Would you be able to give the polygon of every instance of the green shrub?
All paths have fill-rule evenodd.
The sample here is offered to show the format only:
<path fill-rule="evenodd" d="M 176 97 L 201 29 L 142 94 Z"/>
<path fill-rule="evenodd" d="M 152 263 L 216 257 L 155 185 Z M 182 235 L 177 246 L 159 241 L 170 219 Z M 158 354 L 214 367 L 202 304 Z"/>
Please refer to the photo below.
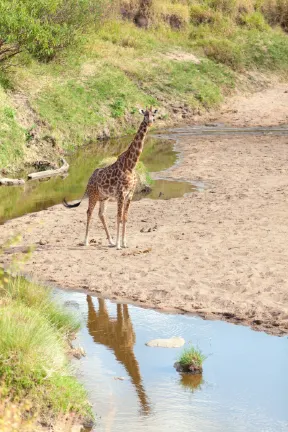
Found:
<path fill-rule="evenodd" d="M 242 69 L 243 63 L 243 52 L 241 46 L 234 42 L 227 39 L 220 39 L 216 38 L 214 39 L 210 38 L 202 41 L 199 45 L 203 47 L 205 55 L 216 62 L 224 64 L 230 67 L 235 70 Z"/>
<path fill-rule="evenodd" d="M 269 31 L 270 27 L 269 26 L 265 20 L 264 16 L 259 12 L 255 12 L 251 14 L 246 14 L 241 16 L 241 23 L 245 25 L 250 29 L 256 29 L 262 32 L 267 31 Z"/>
<path fill-rule="evenodd" d="M 210 24 L 215 22 L 217 18 L 217 16 L 214 11 L 211 10 L 211 9 L 199 4 L 195 4 L 190 7 L 190 22 L 196 25 L 205 24 Z"/>
<path fill-rule="evenodd" d="M 58 49 L 67 46 L 74 38 L 77 30 L 81 29 L 82 25 L 87 25 L 98 22 L 105 5 L 105 0 L 96 1 L 90 0 L 83 0 L 79 1 L 71 0 L 41 0 L 37 1 L 33 0 L 0 0 L 0 40 L 17 52 L 22 50 L 26 50 L 41 60 L 49 60 L 54 56 Z M 0 61 L 1 59 L 1 46 L 0 48 Z"/>

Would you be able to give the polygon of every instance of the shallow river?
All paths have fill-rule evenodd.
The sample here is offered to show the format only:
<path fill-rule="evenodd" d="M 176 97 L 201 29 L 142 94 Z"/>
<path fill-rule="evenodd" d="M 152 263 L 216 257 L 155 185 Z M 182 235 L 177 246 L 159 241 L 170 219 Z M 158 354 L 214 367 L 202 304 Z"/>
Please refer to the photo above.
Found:
<path fill-rule="evenodd" d="M 57 295 L 68 307 L 81 315 L 83 326 L 74 345 L 83 347 L 87 356 L 73 362 L 80 379 L 88 390 L 96 418 L 95 431 L 102 432 L 134 431 L 161 432 L 170 430 L 174 432 L 280 432 L 288 431 L 288 375 L 287 371 L 288 349 L 288 337 L 277 337 L 253 331 L 247 327 L 239 326 L 219 321 L 206 321 L 194 316 L 166 314 L 129 305 L 117 304 L 81 293 L 58 291 Z M 183 377 L 174 370 L 173 365 L 181 349 L 149 348 L 144 343 L 152 339 L 174 336 L 183 336 L 187 344 L 191 342 L 199 347 L 208 357 L 204 364 L 203 380 L 199 377 Z"/>
<path fill-rule="evenodd" d="M 128 305 L 120 305 L 81 293 L 56 290 L 56 296 L 70 308 L 80 315 L 83 325 L 75 344 L 84 347 L 87 357 L 72 362 L 79 377 L 87 388 L 96 418 L 95 431 L 102 432 L 167 432 L 284 432 L 288 432 L 288 337 L 281 338 L 253 331 L 249 328 L 218 321 L 206 321 L 194 316 L 165 314 Z M 84 147 L 69 158 L 70 168 L 68 177 L 52 179 L 46 182 L 32 182 L 17 188 L 0 188 L 0 222 L 31 212 L 38 211 L 61 202 L 65 195 L 69 200 L 80 198 L 85 188 L 87 180 L 102 158 L 120 153 L 128 144 L 131 137 L 99 143 Z M 231 129 L 218 125 L 204 128 L 192 127 L 169 130 L 158 134 L 158 138 L 148 138 L 142 159 L 150 172 L 162 171 L 176 163 L 178 155 L 174 150 L 172 138 L 189 135 L 260 134 L 282 135 L 288 133 L 287 127 L 269 128 Z M 181 349 L 150 348 L 144 345 L 149 339 L 181 336 L 201 349 L 208 357 L 204 364 L 203 378 L 181 376 L 174 370 L 173 365 Z M 203 190 L 204 184 L 197 182 L 174 182 L 158 177 L 152 187 L 151 198 L 167 199 L 181 196 L 196 189 Z"/>

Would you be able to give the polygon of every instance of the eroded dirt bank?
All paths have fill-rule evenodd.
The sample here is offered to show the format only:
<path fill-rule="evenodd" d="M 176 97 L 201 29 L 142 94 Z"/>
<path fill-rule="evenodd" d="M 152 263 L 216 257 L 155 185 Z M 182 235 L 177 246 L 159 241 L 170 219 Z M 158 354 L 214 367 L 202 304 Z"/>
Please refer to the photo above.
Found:
<path fill-rule="evenodd" d="M 104 233 L 95 210 L 90 237 L 96 239 L 88 249 L 78 244 L 83 241 L 86 219 L 87 201 L 83 202 L 78 209 L 67 210 L 61 205 L 11 221 L 0 227 L 0 236 L 5 238 L 12 232 L 22 232 L 24 245 L 36 244 L 36 250 L 24 270 L 37 279 L 65 288 L 86 289 L 109 298 L 129 301 L 166 310 L 175 310 L 192 312 L 208 318 L 215 317 L 242 323 L 276 334 L 288 333 L 288 217 L 288 137 L 256 136 L 188 138 L 179 139 L 177 145 L 183 156 L 180 163 L 168 172 L 172 177 L 204 181 L 209 188 L 204 192 L 199 192 L 183 198 L 166 201 L 143 200 L 132 204 L 128 228 L 129 249 L 118 251 L 108 248 Z M 280 116 L 278 123 L 285 123 L 285 109 L 288 105 L 286 89 L 284 85 L 276 87 L 273 99 L 270 91 L 267 104 L 264 93 L 256 94 L 247 100 L 247 111 L 245 115 L 245 104 L 241 102 L 241 116 L 246 116 L 246 125 L 254 125 L 256 112 L 260 119 L 274 117 L 270 124 L 277 124 L 277 108 Z M 107 214 L 110 227 L 115 232 L 115 204 L 111 202 Z M 6 254 L 1 260 L 6 261 L 12 255 Z M 228 112 L 224 121 L 229 123 Z M 249 112 L 254 112 L 251 117 L 248 123 Z"/>

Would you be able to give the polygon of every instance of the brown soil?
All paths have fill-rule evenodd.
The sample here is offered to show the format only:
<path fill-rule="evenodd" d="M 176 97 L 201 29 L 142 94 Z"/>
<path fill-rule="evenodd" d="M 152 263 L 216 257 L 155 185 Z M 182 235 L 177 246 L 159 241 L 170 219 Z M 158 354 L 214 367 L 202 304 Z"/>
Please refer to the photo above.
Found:
<path fill-rule="evenodd" d="M 61 205 L 11 221 L 0 227 L 0 238 L 7 238 L 12 231 L 23 233 L 23 245 L 37 244 L 31 260 L 25 266 L 25 271 L 38 280 L 65 288 L 90 290 L 98 295 L 121 301 L 127 301 L 167 311 L 171 310 L 196 313 L 202 317 L 222 319 L 251 326 L 275 334 L 288 333 L 288 250 L 287 246 L 288 226 L 288 137 L 256 136 L 186 138 L 178 139 L 177 147 L 182 153 L 181 162 L 168 172 L 175 178 L 201 179 L 209 188 L 204 192 L 173 200 L 154 201 L 146 199 L 132 204 L 128 228 L 129 249 L 119 251 L 108 248 L 104 233 L 95 211 L 91 234 L 95 240 L 88 249 L 78 244 L 83 241 L 86 219 L 87 201 L 77 209 L 67 210 Z M 233 108 L 246 125 L 283 123 L 287 117 L 288 97 L 285 86 L 281 85 L 274 89 L 256 94 L 248 99 L 235 99 Z M 109 225 L 114 230 L 116 213 L 115 204 L 111 202 L 108 213 Z M 236 122 L 233 112 L 225 114 L 225 123 Z M 6 262 L 12 256 L 8 253 L 2 260 Z"/>

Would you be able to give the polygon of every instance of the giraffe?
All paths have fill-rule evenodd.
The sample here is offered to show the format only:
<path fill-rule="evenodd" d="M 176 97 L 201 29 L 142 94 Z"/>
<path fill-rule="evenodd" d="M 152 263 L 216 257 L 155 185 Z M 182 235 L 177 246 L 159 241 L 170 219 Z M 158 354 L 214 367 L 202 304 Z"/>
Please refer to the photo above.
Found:
<path fill-rule="evenodd" d="M 87 213 L 87 218 L 86 231 L 84 243 L 85 247 L 89 245 L 89 227 L 93 211 L 97 202 L 99 201 L 99 217 L 102 223 L 110 246 L 115 246 L 106 223 L 105 216 L 106 204 L 111 198 L 116 198 L 117 204 L 117 231 L 116 246 L 117 250 L 127 247 L 126 238 L 126 226 L 129 208 L 134 192 L 136 185 L 136 177 L 135 168 L 142 152 L 146 135 L 149 127 L 153 124 L 157 111 L 147 107 L 145 111 L 141 109 L 139 111 L 144 117 L 134 138 L 128 149 L 119 156 L 116 162 L 109 166 L 94 171 L 89 180 L 84 194 L 82 198 L 78 203 L 70 204 L 64 199 L 62 204 L 68 208 L 78 207 L 81 204 L 83 197 L 88 196 L 89 202 Z M 120 225 L 122 222 L 122 238 L 120 244 Z"/>

